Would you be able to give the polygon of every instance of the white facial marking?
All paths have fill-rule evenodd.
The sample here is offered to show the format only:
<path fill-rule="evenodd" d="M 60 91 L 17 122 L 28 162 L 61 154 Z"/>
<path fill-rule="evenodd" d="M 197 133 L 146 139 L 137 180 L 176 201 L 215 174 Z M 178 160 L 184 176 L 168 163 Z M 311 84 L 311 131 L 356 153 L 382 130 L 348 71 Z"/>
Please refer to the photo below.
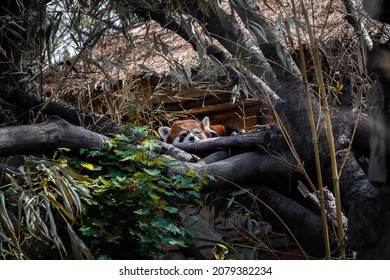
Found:
<path fill-rule="evenodd" d="M 200 138 L 196 135 L 192 133 L 186 133 L 186 135 L 177 136 L 173 141 L 172 143 L 174 144 L 181 143 L 185 143 L 194 142 L 200 140 Z"/>

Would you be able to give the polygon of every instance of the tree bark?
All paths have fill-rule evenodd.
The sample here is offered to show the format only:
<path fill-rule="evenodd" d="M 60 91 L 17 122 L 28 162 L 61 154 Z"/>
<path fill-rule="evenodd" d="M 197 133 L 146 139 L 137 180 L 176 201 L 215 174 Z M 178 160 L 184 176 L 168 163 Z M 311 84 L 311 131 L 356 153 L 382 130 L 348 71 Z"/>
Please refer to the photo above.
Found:
<path fill-rule="evenodd" d="M 314 257 L 321 258 L 325 255 L 325 248 L 321 217 L 292 200 L 268 188 L 260 187 L 254 191 L 261 202 L 257 204 L 265 204 L 268 206 L 263 210 L 264 216 L 271 220 L 277 220 L 279 223 L 284 222 L 290 230 L 292 234 L 307 253 Z M 336 249 L 337 243 L 336 238 L 333 232 L 329 230 L 330 244 L 332 249 Z M 307 232 L 309 228 L 311 232 Z"/>
<path fill-rule="evenodd" d="M 389 131 L 390 127 L 389 123 L 390 119 L 390 95 L 389 91 L 390 79 L 390 73 L 389 69 L 390 61 L 390 49 L 385 45 L 383 46 L 377 46 L 369 53 L 367 62 L 368 70 L 374 73 L 377 79 L 375 83 L 368 94 L 370 111 L 372 122 L 371 130 L 367 129 L 369 136 L 369 155 L 370 159 L 368 169 L 368 177 L 377 187 L 377 191 L 373 197 L 364 201 L 364 208 L 358 203 L 352 204 L 352 209 L 350 217 L 351 223 L 349 234 L 351 248 L 357 251 L 357 259 L 390 259 L 390 236 L 389 238 L 390 227 L 388 221 L 390 217 L 390 181 L 389 146 L 390 140 Z M 363 1 L 364 7 L 370 17 L 389 23 L 389 1 Z"/>
<path fill-rule="evenodd" d="M 207 192 L 216 191 L 229 188 L 233 189 L 239 186 L 243 186 L 249 184 L 260 183 L 270 183 L 287 184 L 289 179 L 293 176 L 295 172 L 293 165 L 289 163 L 292 160 L 285 158 L 277 158 L 264 152 L 259 152 L 251 151 L 236 155 L 217 161 L 211 161 L 211 163 L 207 163 L 201 160 L 197 163 L 180 162 L 182 163 L 177 166 L 173 166 L 169 168 L 170 172 L 183 175 L 189 170 L 195 170 L 198 172 L 203 172 L 215 176 L 215 181 L 212 181 L 202 188 L 202 192 Z"/>
<path fill-rule="evenodd" d="M 48 154 L 60 147 L 72 149 L 74 150 L 82 148 L 92 149 L 101 147 L 103 142 L 109 138 L 90 131 L 81 127 L 77 127 L 58 117 L 53 116 L 46 121 L 42 123 L 34 125 L 26 125 L 0 128 L 0 156 L 4 157 L 12 155 L 33 154 Z"/>
<path fill-rule="evenodd" d="M 267 130 L 244 134 L 240 134 L 232 136 L 228 136 L 206 139 L 202 141 L 189 143 L 178 143 L 174 145 L 175 147 L 190 153 L 201 155 L 209 154 L 209 153 L 217 151 L 225 151 L 230 150 L 233 154 L 237 153 L 241 153 L 248 150 L 264 150 L 268 149 L 273 150 L 279 150 L 283 147 L 287 147 L 283 137 L 277 127 L 272 127 Z"/>

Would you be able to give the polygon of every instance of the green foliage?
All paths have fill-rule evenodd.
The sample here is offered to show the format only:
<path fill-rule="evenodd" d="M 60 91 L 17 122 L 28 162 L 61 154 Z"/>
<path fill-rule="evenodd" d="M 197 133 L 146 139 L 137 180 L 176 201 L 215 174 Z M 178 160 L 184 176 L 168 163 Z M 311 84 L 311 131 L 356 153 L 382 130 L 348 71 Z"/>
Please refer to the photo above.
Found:
<path fill-rule="evenodd" d="M 205 175 L 189 172 L 184 176 L 175 175 L 168 172 L 168 168 L 177 164 L 173 158 L 164 155 L 156 156 L 152 151 L 158 144 L 152 140 L 145 140 L 137 146 L 131 145 L 129 139 L 122 135 L 118 135 L 106 143 L 102 149 L 89 151 L 80 151 L 86 160 L 81 162 L 78 158 L 71 160 L 73 166 L 80 169 L 79 172 L 87 174 L 93 181 L 94 187 L 90 189 L 92 198 L 84 197 L 87 204 L 87 216 L 83 219 L 80 231 L 96 258 L 131 259 L 157 259 L 165 257 L 167 248 L 174 245 L 185 246 L 191 241 L 195 234 L 192 230 L 181 227 L 177 223 L 179 201 L 188 203 L 189 199 L 199 201 L 199 195 L 198 191 L 201 183 L 206 183 L 210 178 Z"/>
<path fill-rule="evenodd" d="M 32 157 L 26 158 L 25 167 L 20 167 L 17 172 L 3 175 L 0 187 L 0 256 L 5 259 L 56 259 L 60 258 L 73 259 L 161 259 L 167 255 L 167 249 L 172 246 L 187 246 L 196 234 L 193 230 L 181 227 L 179 223 L 178 209 L 181 203 L 200 202 L 199 191 L 200 185 L 207 183 L 212 177 L 190 171 L 184 176 L 168 173 L 169 168 L 176 165 L 177 161 L 168 156 L 155 154 L 152 150 L 158 145 L 155 141 L 148 139 L 137 145 L 132 144 L 128 138 L 122 135 L 117 135 L 100 149 L 92 150 L 82 150 L 79 157 L 67 158 L 63 156 L 56 160 L 40 159 Z M 146 128 L 137 128 L 139 133 L 143 133 Z"/>

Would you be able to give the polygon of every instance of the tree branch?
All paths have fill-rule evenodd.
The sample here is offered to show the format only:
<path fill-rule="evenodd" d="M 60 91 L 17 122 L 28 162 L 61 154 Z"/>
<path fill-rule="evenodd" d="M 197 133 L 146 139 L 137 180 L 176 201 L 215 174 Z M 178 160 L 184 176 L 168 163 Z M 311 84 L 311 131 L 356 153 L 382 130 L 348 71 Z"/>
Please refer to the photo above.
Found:
<path fill-rule="evenodd" d="M 268 188 L 262 187 L 258 187 L 256 193 L 261 202 L 267 205 L 266 211 L 269 212 L 265 215 L 268 217 L 273 216 L 272 219 L 275 220 L 275 214 L 287 225 L 293 235 L 306 252 L 309 252 L 311 256 L 322 258 L 325 253 L 325 248 L 322 227 L 321 217 L 316 215 L 311 211 L 292 200 Z M 330 244 L 333 250 L 337 245 L 336 238 L 333 232 L 329 230 Z"/>
<path fill-rule="evenodd" d="M 284 139 L 280 132 L 276 127 L 272 127 L 272 129 L 267 130 L 258 132 L 221 137 L 215 138 L 211 138 L 200 141 L 188 143 L 178 143 L 174 146 L 189 153 L 202 154 L 218 151 L 233 150 L 239 151 L 238 152 L 249 149 L 258 149 L 261 147 L 269 149 L 278 150 L 283 146 L 286 147 Z"/>
<path fill-rule="evenodd" d="M 77 127 L 58 117 L 53 116 L 45 122 L 34 125 L 26 125 L 0 128 L 0 156 L 3 157 L 18 154 L 43 154 L 54 151 L 58 148 L 61 147 L 73 149 L 88 148 L 92 149 L 101 147 L 102 143 L 109 138 L 90 131 L 81 127 Z"/>
<path fill-rule="evenodd" d="M 344 3 L 347 11 L 346 18 L 348 22 L 352 25 L 356 32 L 361 38 L 364 44 L 366 52 L 369 52 L 373 47 L 373 43 L 371 38 L 366 28 L 363 26 L 362 21 L 362 11 L 357 8 L 357 5 L 356 0 L 343 0 Z"/>

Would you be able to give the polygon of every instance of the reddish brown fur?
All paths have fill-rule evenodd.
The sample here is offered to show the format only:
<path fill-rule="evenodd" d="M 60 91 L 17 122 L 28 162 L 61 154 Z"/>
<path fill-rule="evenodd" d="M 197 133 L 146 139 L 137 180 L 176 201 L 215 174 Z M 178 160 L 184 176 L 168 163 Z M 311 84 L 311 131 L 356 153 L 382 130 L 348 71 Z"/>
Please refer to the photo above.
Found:
<path fill-rule="evenodd" d="M 207 138 L 218 137 L 232 135 L 239 133 L 238 129 L 231 126 L 217 125 L 210 125 L 208 116 L 203 118 L 202 122 L 198 120 L 194 119 L 179 120 L 173 123 L 171 127 L 160 127 L 159 132 L 160 136 L 168 143 L 174 143 L 176 140 L 178 143 L 190 141 L 195 141 Z"/>
<path fill-rule="evenodd" d="M 207 137 L 210 137 L 210 132 L 206 131 L 204 131 L 204 127 L 202 123 L 198 120 L 192 119 L 188 119 L 184 120 L 181 120 L 177 121 L 172 124 L 170 133 L 167 139 L 167 143 L 172 143 L 174 139 L 178 136 L 179 136 L 180 132 L 185 131 L 193 131 L 193 129 L 198 129 L 206 134 Z"/>
<path fill-rule="evenodd" d="M 219 136 L 227 136 L 227 134 L 225 126 L 221 125 L 211 125 L 210 128 L 211 129 L 217 133 L 218 133 Z"/>

